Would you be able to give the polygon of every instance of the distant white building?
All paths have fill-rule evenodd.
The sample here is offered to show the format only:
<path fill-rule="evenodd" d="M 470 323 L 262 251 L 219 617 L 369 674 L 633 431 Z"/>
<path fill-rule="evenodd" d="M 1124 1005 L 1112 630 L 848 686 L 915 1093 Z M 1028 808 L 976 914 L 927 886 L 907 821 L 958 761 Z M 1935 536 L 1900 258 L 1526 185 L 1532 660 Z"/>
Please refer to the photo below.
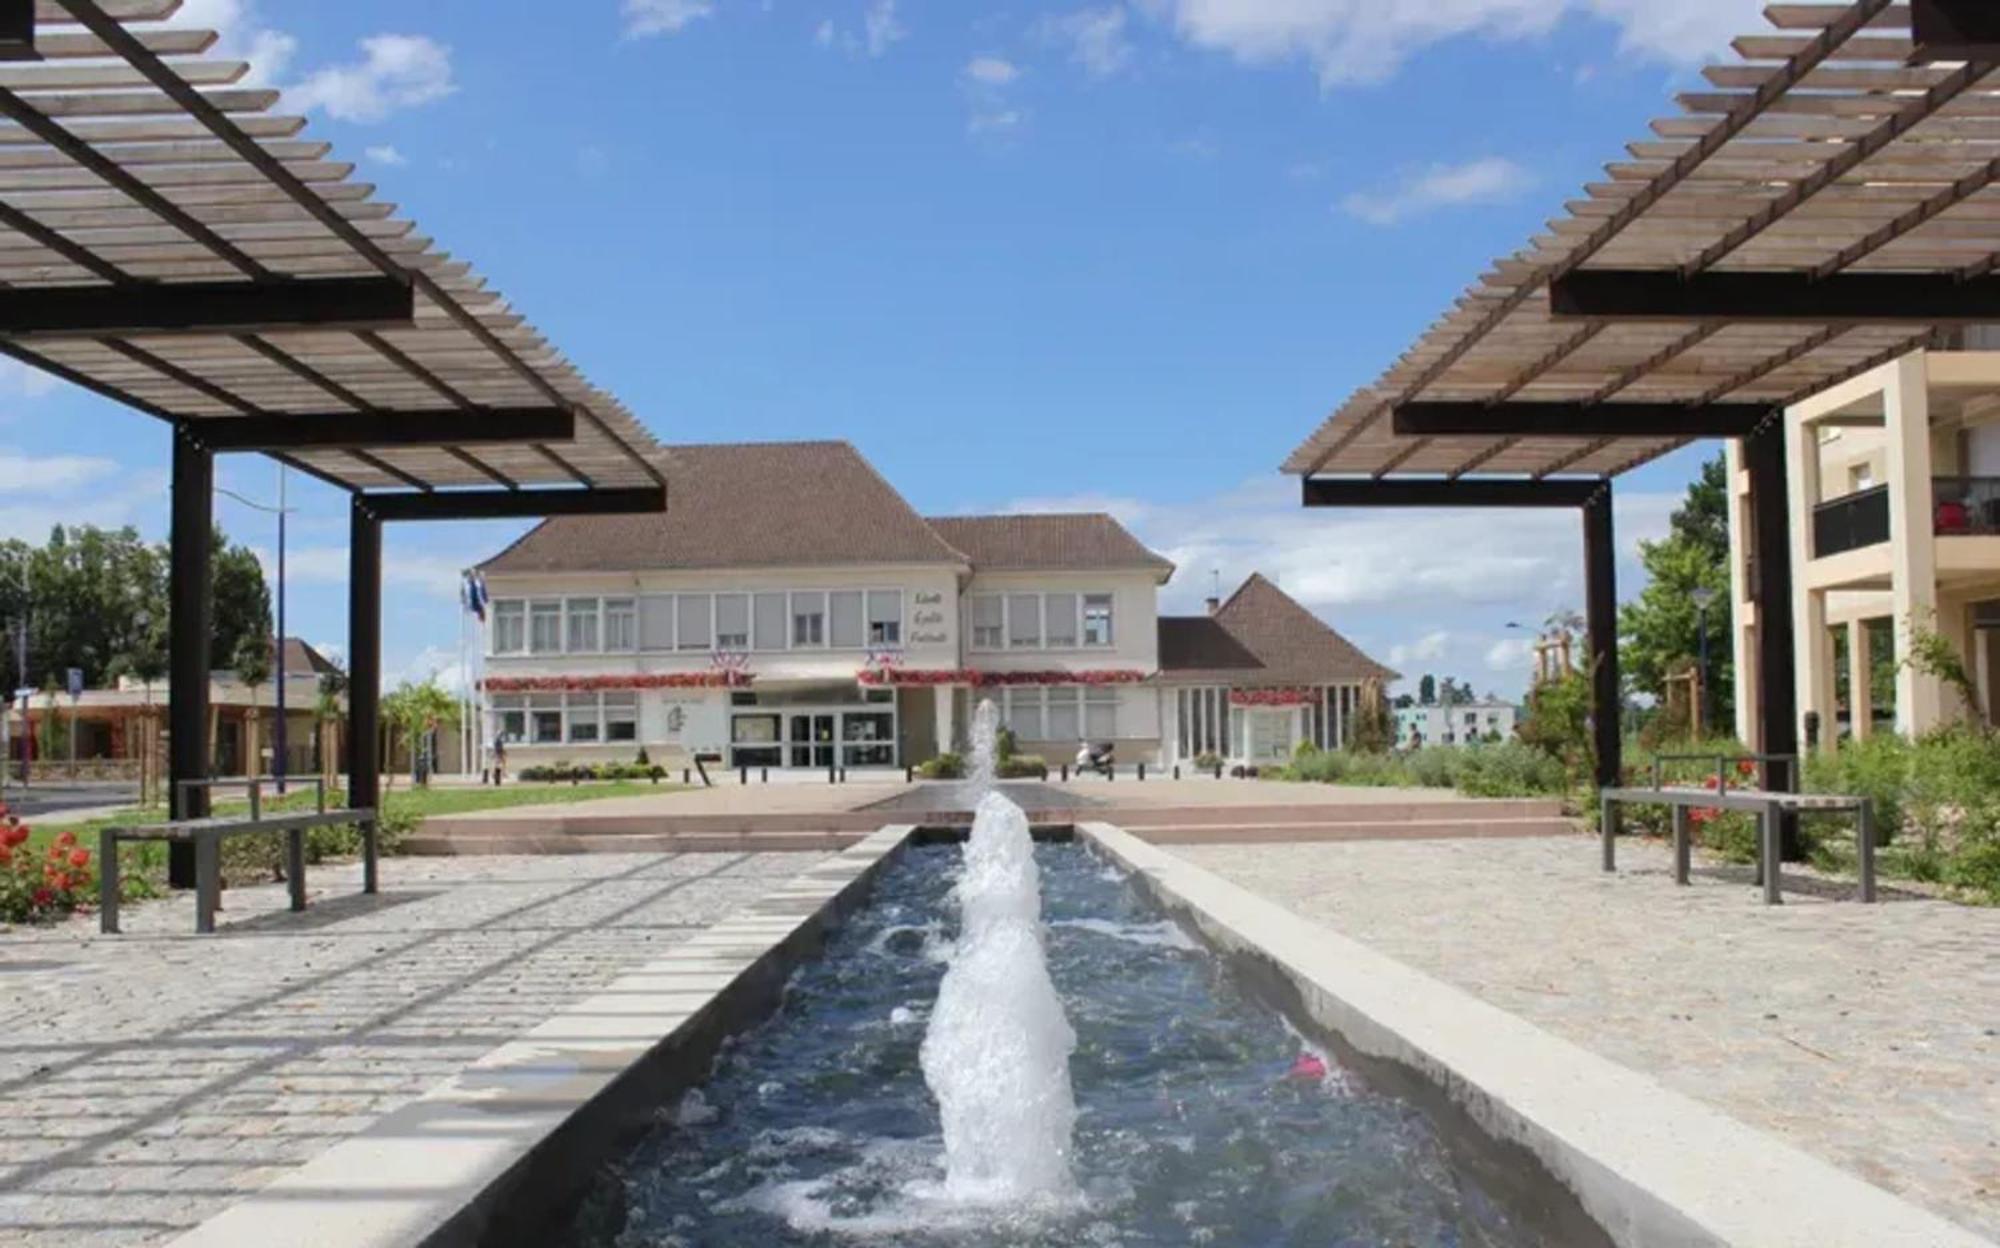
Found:
<path fill-rule="evenodd" d="M 1400 748 L 1417 748 L 1429 745 L 1467 745 L 1490 740 L 1506 740 L 1514 735 L 1519 709 L 1513 704 L 1495 699 L 1485 699 L 1446 706 L 1440 705 L 1400 707 L 1395 709 L 1397 743 Z"/>

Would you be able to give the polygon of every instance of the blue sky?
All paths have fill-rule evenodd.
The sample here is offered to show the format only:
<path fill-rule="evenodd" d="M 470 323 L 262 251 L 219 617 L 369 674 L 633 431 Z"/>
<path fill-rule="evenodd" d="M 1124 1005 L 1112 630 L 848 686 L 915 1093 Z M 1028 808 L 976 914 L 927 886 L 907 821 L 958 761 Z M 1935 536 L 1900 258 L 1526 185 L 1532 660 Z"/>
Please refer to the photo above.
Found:
<path fill-rule="evenodd" d="M 1181 608 L 1261 567 L 1385 662 L 1516 693 L 1526 679 L 1518 622 L 1581 603 L 1574 517 L 1469 513 L 1304 514 L 1276 465 L 1325 413 L 1394 358 L 1491 258 L 1516 248 L 1690 84 L 1701 57 L 1761 23 L 1746 0 L 1397 0 L 1162 0 L 996 8 L 907 0 L 585 0 L 548 4 L 190 0 L 183 21 L 216 27 L 369 180 L 447 250 L 472 262 L 597 382 L 621 396 L 666 442 L 835 437 L 852 439 L 921 510 L 942 512 L 1085 506 L 1111 509 L 1182 567 L 1166 599 Z M 0 372 L 0 534 L 40 539 L 53 522 L 131 523 L 158 537 L 166 525 L 165 427 L 74 390 Z M 394 527 L 387 548 L 385 672 L 418 677 L 456 663 L 456 570 L 500 548 L 520 525 Z M 333 490 L 292 477 L 290 631 L 339 649 L 345 634 L 345 507 Z M 1624 478 L 1620 542 L 1655 534 L 1707 447 Z M 275 494 L 276 467 L 247 457 L 222 464 L 218 483 L 258 499 Z M 271 520 L 224 498 L 217 514 L 235 538 L 269 550 Z"/>

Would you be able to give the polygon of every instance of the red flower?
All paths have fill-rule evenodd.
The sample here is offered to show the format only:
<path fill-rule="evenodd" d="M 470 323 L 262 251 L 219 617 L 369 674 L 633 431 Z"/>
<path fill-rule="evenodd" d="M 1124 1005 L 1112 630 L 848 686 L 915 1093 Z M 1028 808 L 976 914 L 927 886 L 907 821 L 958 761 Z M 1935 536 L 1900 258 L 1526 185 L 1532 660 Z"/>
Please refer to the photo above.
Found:
<path fill-rule="evenodd" d="M 54 842 L 56 846 L 67 849 L 75 845 L 77 839 L 73 831 L 65 830 L 59 833 Z"/>
<path fill-rule="evenodd" d="M 1751 759 L 1740 759 L 1737 763 L 1738 776 L 1749 777 L 1755 773 L 1756 765 Z"/>
<path fill-rule="evenodd" d="M 33 904 L 38 907 L 47 907 L 54 901 L 54 893 L 49 889 L 45 887 L 35 890 L 32 896 Z"/>
<path fill-rule="evenodd" d="M 77 868 L 84 868 L 89 864 L 91 856 L 88 850 L 77 848 L 70 853 L 68 860 L 71 866 Z"/>
<path fill-rule="evenodd" d="M 0 841 L 0 866 L 5 866 L 11 864 L 13 856 L 13 851 L 11 845 Z"/>
<path fill-rule="evenodd" d="M 4 839 L 6 844 L 10 846 L 18 846 L 25 843 L 30 834 L 30 829 L 25 825 L 16 823 L 4 831 Z"/>

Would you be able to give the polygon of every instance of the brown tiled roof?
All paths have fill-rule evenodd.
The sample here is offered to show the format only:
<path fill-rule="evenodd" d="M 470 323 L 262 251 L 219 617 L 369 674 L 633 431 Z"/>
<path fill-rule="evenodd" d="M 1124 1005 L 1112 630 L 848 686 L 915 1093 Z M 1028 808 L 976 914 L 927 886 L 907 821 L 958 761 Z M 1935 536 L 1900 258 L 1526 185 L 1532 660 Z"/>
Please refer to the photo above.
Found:
<path fill-rule="evenodd" d="M 965 554 L 976 570 L 1058 570 L 1067 571 L 1144 570 L 1156 573 L 1163 580 L 1172 573 L 1173 564 L 1145 547 L 1113 517 L 1099 513 L 931 517 L 930 523 L 946 541 Z"/>
<path fill-rule="evenodd" d="M 963 565 L 966 559 L 934 531 L 848 442 L 815 442 L 689 445 L 668 448 L 662 467 L 668 479 L 668 510 L 658 514 L 562 517 L 547 520 L 481 566 L 488 573 L 508 573 L 926 563 Z"/>
<path fill-rule="evenodd" d="M 1195 682 L 1270 685 L 1309 685 L 1371 679 L 1394 680 L 1397 674 L 1373 660 L 1260 573 L 1253 573 L 1212 617 L 1161 617 L 1160 622 L 1160 663 L 1162 679 L 1176 683 Z"/>
<path fill-rule="evenodd" d="M 334 664 L 300 638 L 288 636 L 285 640 L 283 655 L 284 661 L 283 666 L 286 673 L 295 675 L 312 674 L 317 675 L 337 670 Z"/>

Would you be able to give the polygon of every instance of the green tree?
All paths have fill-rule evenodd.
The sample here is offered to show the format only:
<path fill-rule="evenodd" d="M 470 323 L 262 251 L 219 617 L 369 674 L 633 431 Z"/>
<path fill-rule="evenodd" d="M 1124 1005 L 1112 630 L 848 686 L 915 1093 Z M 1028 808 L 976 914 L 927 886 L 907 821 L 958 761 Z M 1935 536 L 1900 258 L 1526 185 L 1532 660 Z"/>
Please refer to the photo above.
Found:
<path fill-rule="evenodd" d="M 1426 674 L 1420 678 L 1417 697 L 1419 706 L 1431 706 L 1436 704 L 1437 694 L 1437 684 L 1433 675 Z"/>
<path fill-rule="evenodd" d="M 1726 482 L 1723 458 L 1718 456 L 1704 465 L 1681 506 L 1671 515 L 1669 534 L 1663 540 L 1641 543 L 1641 560 L 1649 581 L 1637 599 L 1623 605 L 1620 615 L 1620 663 L 1629 689 L 1663 699 L 1668 676 L 1695 663 L 1701 651 L 1701 614 L 1694 602 L 1695 590 L 1706 590 L 1713 596 L 1705 614 L 1708 660 L 1707 699 L 1711 724 L 1727 723 L 1733 714 L 1733 667 Z"/>
<path fill-rule="evenodd" d="M 413 775 L 418 751 L 417 746 L 423 734 L 434 728 L 444 732 L 453 729 L 459 724 L 460 703 L 432 677 L 419 685 L 405 680 L 380 700 L 381 721 L 389 728 L 388 753 L 393 757 L 398 741 L 409 743 Z"/>
<path fill-rule="evenodd" d="M 228 670 L 243 647 L 246 638 L 268 639 L 273 631 L 271 598 L 259 560 L 249 548 L 230 544 L 220 528 L 215 529 L 211 579 L 213 597 L 210 659 L 212 670 Z"/>

